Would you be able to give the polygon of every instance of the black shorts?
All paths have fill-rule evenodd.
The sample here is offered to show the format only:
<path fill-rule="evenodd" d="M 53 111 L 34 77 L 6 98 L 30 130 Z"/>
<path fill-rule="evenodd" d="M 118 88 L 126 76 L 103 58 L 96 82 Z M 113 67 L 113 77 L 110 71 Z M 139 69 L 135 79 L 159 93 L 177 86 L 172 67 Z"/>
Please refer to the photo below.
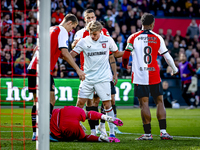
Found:
<path fill-rule="evenodd" d="M 111 95 L 116 94 L 116 92 L 114 84 L 111 80 L 110 82 L 111 86 Z"/>
<path fill-rule="evenodd" d="M 35 94 L 36 92 L 36 81 L 37 75 L 36 74 L 36 70 L 32 69 L 30 70 L 28 70 L 28 88 L 29 92 Z M 55 85 L 54 80 L 52 75 L 50 75 L 50 91 L 55 91 Z"/>
<path fill-rule="evenodd" d="M 149 97 L 150 95 L 151 93 L 151 95 L 154 99 L 155 101 L 156 99 L 159 95 L 163 95 L 163 90 L 161 82 L 160 83 L 152 85 L 142 85 L 134 84 L 134 96 L 140 98 L 145 97 Z"/>

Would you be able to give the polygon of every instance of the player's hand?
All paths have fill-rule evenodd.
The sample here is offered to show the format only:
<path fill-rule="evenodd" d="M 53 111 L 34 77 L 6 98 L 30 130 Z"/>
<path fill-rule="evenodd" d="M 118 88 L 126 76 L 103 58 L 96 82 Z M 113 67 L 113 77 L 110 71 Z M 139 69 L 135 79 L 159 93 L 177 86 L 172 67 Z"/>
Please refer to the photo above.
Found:
<path fill-rule="evenodd" d="M 73 49 L 81 38 L 77 39 L 72 43 L 72 49 Z"/>
<path fill-rule="evenodd" d="M 83 71 L 79 69 L 77 72 L 78 75 L 80 80 L 83 80 L 81 81 L 85 80 L 85 75 L 86 75 Z"/>
<path fill-rule="evenodd" d="M 129 60 L 127 59 L 122 58 L 122 67 L 126 69 L 128 69 L 128 64 Z"/>
<path fill-rule="evenodd" d="M 176 71 L 172 71 L 171 74 L 171 76 L 174 76 L 178 74 L 178 69 L 177 67 Z"/>
<path fill-rule="evenodd" d="M 118 77 L 117 74 L 115 75 L 113 75 L 113 79 L 114 85 L 116 85 L 118 81 Z"/>

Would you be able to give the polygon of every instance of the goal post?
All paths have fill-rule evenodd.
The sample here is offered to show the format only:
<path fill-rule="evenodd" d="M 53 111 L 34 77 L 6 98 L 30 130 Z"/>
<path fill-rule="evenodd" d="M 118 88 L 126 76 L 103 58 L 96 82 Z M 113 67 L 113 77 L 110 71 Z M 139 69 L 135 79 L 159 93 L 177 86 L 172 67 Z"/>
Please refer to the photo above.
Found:
<path fill-rule="evenodd" d="M 49 32 L 51 16 L 51 0 L 38 0 L 38 6 L 39 10 L 37 15 L 39 23 L 38 27 L 37 28 L 38 35 L 39 37 L 37 41 L 37 45 L 39 46 L 39 55 L 38 60 L 39 68 L 37 65 L 38 75 L 37 79 L 38 83 L 37 96 L 38 96 L 37 109 L 38 107 L 37 117 L 38 127 L 36 130 L 36 134 L 38 137 L 36 143 L 36 149 L 39 150 L 49 150 L 49 143 L 50 123 L 50 93 L 50 32 Z"/>

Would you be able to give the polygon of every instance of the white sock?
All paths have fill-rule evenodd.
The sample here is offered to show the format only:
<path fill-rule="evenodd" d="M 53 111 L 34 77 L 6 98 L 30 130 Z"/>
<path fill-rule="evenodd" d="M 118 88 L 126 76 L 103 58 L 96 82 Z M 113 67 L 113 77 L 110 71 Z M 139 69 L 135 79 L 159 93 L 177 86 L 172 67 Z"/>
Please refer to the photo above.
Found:
<path fill-rule="evenodd" d="M 99 136 L 98 141 L 101 142 L 102 141 Z"/>
<path fill-rule="evenodd" d="M 100 122 L 100 127 L 105 127 L 105 123 Z"/>
<path fill-rule="evenodd" d="M 161 128 L 160 133 L 166 133 L 166 129 L 162 129 Z"/>
<path fill-rule="evenodd" d="M 95 125 L 95 130 L 97 130 L 99 125 Z"/>
<path fill-rule="evenodd" d="M 109 116 L 114 117 L 114 110 L 113 112 L 112 107 L 108 108 L 110 109 L 105 110 L 106 114 Z M 114 129 L 114 124 L 109 122 L 108 123 L 110 131 L 110 134 L 114 134 L 115 136 Z"/>
<path fill-rule="evenodd" d="M 96 131 L 95 129 L 91 129 L 91 133 L 93 132 L 97 132 Z"/>
<path fill-rule="evenodd" d="M 103 120 L 105 120 L 105 116 L 107 115 L 102 115 L 101 118 Z"/>

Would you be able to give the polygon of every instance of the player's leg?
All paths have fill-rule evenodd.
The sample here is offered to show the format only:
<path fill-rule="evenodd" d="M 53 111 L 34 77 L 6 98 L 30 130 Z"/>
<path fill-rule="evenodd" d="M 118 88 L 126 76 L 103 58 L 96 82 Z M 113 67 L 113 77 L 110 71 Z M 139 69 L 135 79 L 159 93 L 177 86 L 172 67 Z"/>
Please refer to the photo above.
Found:
<path fill-rule="evenodd" d="M 115 102 L 115 96 L 116 92 L 114 84 L 111 80 L 110 82 L 111 86 L 111 99 L 112 107 L 114 112 L 114 116 L 117 117 L 117 112 Z M 118 128 L 117 126 L 114 126 L 114 129 L 115 133 L 119 134 L 123 134 L 122 133 Z"/>
<path fill-rule="evenodd" d="M 55 98 L 55 85 L 54 80 L 52 75 L 50 75 L 50 119 L 52 114 L 53 108 L 54 106 L 56 101 Z"/>
<path fill-rule="evenodd" d="M 141 116 L 143 124 L 143 127 L 145 134 L 144 134 L 140 137 L 135 139 L 138 140 L 151 140 L 153 139 L 151 133 L 151 116 L 149 106 L 149 92 L 150 94 L 149 86 L 147 85 L 140 85 L 136 84 L 134 87 L 134 95 L 139 98 L 139 103 L 141 111 Z"/>
<path fill-rule="evenodd" d="M 30 69 L 32 70 L 28 70 L 28 85 L 29 93 L 33 93 L 33 105 L 31 113 L 32 125 L 33 132 L 32 141 L 35 141 L 36 139 L 36 70 Z"/>
<path fill-rule="evenodd" d="M 173 137 L 169 135 L 166 131 L 166 112 L 163 100 L 163 90 L 162 85 L 160 82 L 159 84 L 151 85 L 150 88 L 151 94 L 154 99 L 155 103 L 157 107 L 157 118 L 159 123 L 160 131 L 160 135 L 161 139 L 168 140 L 172 140 L 173 138 Z"/>
<path fill-rule="evenodd" d="M 93 102 L 92 97 L 93 99 L 93 92 L 90 96 L 90 100 L 89 98 L 86 102 L 86 111 L 95 111 L 94 107 L 93 106 Z M 92 120 L 88 119 L 88 123 L 90 127 L 91 133 L 91 135 L 96 135 L 95 126 L 95 124 L 96 120 Z"/>
<path fill-rule="evenodd" d="M 102 83 L 95 84 L 95 89 L 98 95 L 102 101 L 104 106 L 105 111 L 108 116 L 114 117 L 114 113 L 111 103 L 111 92 L 110 88 L 111 88 L 110 82 L 100 82 Z M 110 135 L 114 137 L 115 136 L 114 129 L 114 125 L 112 123 L 108 123 L 109 125 L 110 131 Z"/>
<path fill-rule="evenodd" d="M 93 104 L 93 110 L 97 112 L 99 112 L 98 107 L 100 100 L 99 96 L 95 93 L 97 92 L 94 93 Z M 98 129 L 99 124 L 99 120 L 95 120 L 94 122 L 95 126 L 95 130 L 96 134 L 100 134 L 100 131 Z M 98 133 L 98 131 L 99 131 L 99 132 Z"/>

